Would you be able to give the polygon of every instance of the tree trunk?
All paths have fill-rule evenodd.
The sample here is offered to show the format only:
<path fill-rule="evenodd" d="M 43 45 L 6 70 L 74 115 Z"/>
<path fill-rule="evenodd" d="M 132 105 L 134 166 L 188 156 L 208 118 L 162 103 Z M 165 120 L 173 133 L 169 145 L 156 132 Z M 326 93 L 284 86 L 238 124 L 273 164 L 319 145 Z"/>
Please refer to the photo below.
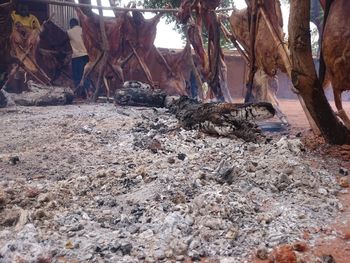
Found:
<path fill-rule="evenodd" d="M 312 57 L 310 28 L 309 24 L 310 18 L 310 0 L 292 0 L 291 2 L 289 22 L 289 43 L 292 66 L 292 82 L 294 86 L 300 93 L 305 102 L 306 106 L 319 129 L 328 143 L 337 144 L 343 144 L 350 143 L 350 132 L 340 121 L 335 115 L 326 98 L 320 82 L 317 77 Z"/>

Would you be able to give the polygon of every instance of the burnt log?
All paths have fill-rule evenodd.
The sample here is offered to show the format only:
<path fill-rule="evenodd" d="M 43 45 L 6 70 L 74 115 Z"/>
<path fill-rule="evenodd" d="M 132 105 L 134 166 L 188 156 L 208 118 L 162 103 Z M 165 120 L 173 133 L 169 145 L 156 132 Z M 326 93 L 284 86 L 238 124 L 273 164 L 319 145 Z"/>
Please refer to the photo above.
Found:
<path fill-rule="evenodd" d="M 36 84 L 31 81 L 28 81 L 29 92 L 28 90 L 20 94 L 7 93 L 8 98 L 16 105 L 21 106 L 52 106 L 67 105 L 72 103 L 74 98 L 73 93 L 69 87 L 55 87 L 47 86 Z"/>
<path fill-rule="evenodd" d="M 241 104 L 225 103 L 202 103 L 184 96 L 180 97 L 172 97 L 168 96 L 162 91 L 139 86 L 131 87 L 125 87 L 116 91 L 115 101 L 116 105 L 131 106 L 160 107 L 165 107 L 169 108 L 169 112 L 175 115 L 184 129 L 197 129 L 202 132 L 212 135 L 233 138 L 240 138 L 246 141 L 258 141 L 262 138 L 260 129 L 254 122 L 272 118 L 275 114 L 275 110 L 271 103 L 262 102 L 258 103 Z"/>
<path fill-rule="evenodd" d="M 260 121 L 271 118 L 275 115 L 275 110 L 271 104 L 266 102 L 240 104 L 228 103 L 202 103 L 184 96 L 174 101 L 170 104 L 170 111 L 175 114 L 178 119 L 187 127 L 192 127 L 199 123 L 209 120 L 218 124 L 226 122 L 243 121 L 253 122 L 254 121 Z"/>
<path fill-rule="evenodd" d="M 271 118 L 275 115 L 275 110 L 270 103 L 262 102 L 254 104 L 213 103 L 202 103 L 186 97 L 182 97 L 179 99 L 174 101 L 170 107 L 170 111 L 175 114 L 181 125 L 186 129 L 197 129 L 202 132 L 212 135 L 233 138 L 240 138 L 246 141 L 256 142 L 261 140 L 263 138 L 261 131 L 255 123 L 255 122 Z"/>
<path fill-rule="evenodd" d="M 124 83 L 123 88 L 116 90 L 114 98 L 115 103 L 119 105 L 126 106 L 133 106 L 154 107 L 165 107 L 166 93 L 161 90 L 153 89 L 148 85 L 141 82 L 135 81 L 129 81 Z"/>

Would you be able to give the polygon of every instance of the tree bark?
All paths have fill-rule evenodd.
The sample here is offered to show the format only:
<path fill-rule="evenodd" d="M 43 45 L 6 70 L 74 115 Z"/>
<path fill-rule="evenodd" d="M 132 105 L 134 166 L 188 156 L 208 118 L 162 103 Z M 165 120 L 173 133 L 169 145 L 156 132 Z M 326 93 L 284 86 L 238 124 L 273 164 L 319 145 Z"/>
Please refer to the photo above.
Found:
<path fill-rule="evenodd" d="M 307 108 L 326 141 L 333 144 L 343 144 L 350 143 L 350 132 L 340 121 L 335 115 L 331 107 L 328 102 L 316 73 L 312 57 L 310 28 L 309 24 L 310 18 L 310 0 L 292 0 L 290 8 L 289 26 L 289 43 L 292 66 L 291 80 L 294 86 L 299 92 L 305 102 Z"/>

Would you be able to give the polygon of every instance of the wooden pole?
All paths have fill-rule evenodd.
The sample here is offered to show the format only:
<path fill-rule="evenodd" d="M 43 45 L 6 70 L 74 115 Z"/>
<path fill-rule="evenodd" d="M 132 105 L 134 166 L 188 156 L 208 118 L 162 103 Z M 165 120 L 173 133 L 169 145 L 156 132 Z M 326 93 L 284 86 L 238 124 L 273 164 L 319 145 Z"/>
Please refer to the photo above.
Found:
<path fill-rule="evenodd" d="M 266 12 L 265 8 L 261 6 L 260 9 L 260 13 L 266 24 L 268 29 L 269 29 L 271 36 L 274 42 L 277 46 L 278 48 L 278 52 L 282 59 L 284 65 L 286 69 L 289 79 L 292 79 L 292 65 L 288 48 L 286 44 L 279 36 L 272 24 Z M 316 135 L 320 135 L 321 133 L 319 129 L 306 106 L 304 101 L 302 97 L 300 95 L 298 91 L 296 91 L 298 98 L 312 130 Z"/>
<path fill-rule="evenodd" d="M 31 0 L 31 2 L 45 3 L 48 4 L 61 6 L 82 7 L 94 9 L 112 10 L 125 12 L 132 11 L 146 12 L 161 13 L 176 13 L 180 11 L 179 9 L 157 8 L 139 8 L 121 7 L 111 6 L 109 7 L 94 5 L 77 3 L 65 1 L 47 0 Z M 220 8 L 222 9 L 217 9 L 214 11 L 219 12 L 223 12 L 235 10 L 235 8 Z M 5 6 L 9 5 L 10 4 L 5 3 L 7 4 L 1 4 Z"/>
<path fill-rule="evenodd" d="M 51 80 L 41 68 L 29 55 L 30 50 L 32 47 L 30 46 L 27 51 L 20 45 L 18 45 L 18 46 L 24 54 L 23 57 L 20 62 L 24 65 L 23 61 L 27 58 L 30 60 L 42 75 L 45 79 L 46 78 L 47 84 L 51 85 Z M 28 71 L 30 71 L 29 69 Z"/>
<path fill-rule="evenodd" d="M 141 8 L 121 7 L 114 7 L 110 6 L 110 7 L 95 5 L 86 4 L 70 2 L 66 1 L 46 0 L 32 0 L 32 2 L 45 3 L 53 5 L 64 6 L 78 7 L 82 7 L 94 9 L 109 10 L 113 10 L 126 12 L 130 11 L 149 12 L 154 12 L 159 13 L 157 12 L 170 13 L 176 13 L 180 10 L 178 9 L 172 9 L 154 8 L 156 9 L 150 8 Z"/>
<path fill-rule="evenodd" d="M 247 89 L 245 99 L 245 103 L 249 102 L 251 100 L 252 96 L 253 83 L 254 79 L 255 71 L 255 49 L 257 22 L 257 0 L 252 0 L 252 3 L 250 3 L 250 9 L 249 7 L 248 9 L 248 19 L 249 23 L 250 45 L 250 55 L 249 74 L 248 81 L 246 85 Z M 248 8 L 249 6 L 247 1 Z"/>
<path fill-rule="evenodd" d="M 7 7 L 13 4 L 12 0 L 11 0 L 8 2 L 0 4 L 1 9 L 2 8 Z"/>
<path fill-rule="evenodd" d="M 292 0 L 291 5 L 289 21 L 289 43 L 292 66 L 292 75 L 291 79 L 293 84 L 303 98 L 308 109 L 327 142 L 335 144 L 343 144 L 350 143 L 350 132 L 335 115 L 325 95 L 316 73 L 314 62 L 312 57 L 310 27 L 310 0 Z"/>
<path fill-rule="evenodd" d="M 326 67 L 325 62 L 323 56 L 323 51 L 322 47 L 323 41 L 321 38 L 320 44 L 321 42 L 320 49 L 319 74 L 319 78 L 322 85 L 324 84 L 325 77 L 326 73 Z M 325 0 L 324 2 L 323 0 L 324 16 L 323 24 L 322 35 L 320 31 L 320 37 L 324 38 L 323 37 L 323 33 L 328 17 L 331 5 L 333 1 L 334 0 Z"/>
<path fill-rule="evenodd" d="M 166 68 L 167 69 L 170 76 L 174 76 L 174 72 L 173 74 L 172 70 L 169 65 L 165 58 L 160 52 L 158 48 L 155 48 L 155 50 L 157 54 L 161 61 L 161 62 Z"/>
<path fill-rule="evenodd" d="M 191 50 L 191 54 L 189 58 L 190 65 L 196 80 L 198 96 L 200 100 L 204 100 L 203 87 L 203 82 L 201 78 L 201 76 L 198 69 L 195 64 L 194 61 L 192 53 L 192 48 Z M 191 44 L 188 32 L 188 27 L 189 26 L 185 25 L 184 30 L 186 38 L 186 44 Z"/>
<path fill-rule="evenodd" d="M 104 78 L 104 73 L 108 59 L 109 55 L 109 45 L 105 29 L 104 19 L 103 15 L 103 11 L 101 7 L 101 0 L 97 0 L 97 3 L 99 7 L 98 11 L 99 13 L 99 23 L 102 41 L 103 56 L 102 57 L 100 65 L 97 83 L 95 92 L 93 98 L 94 102 L 95 101 L 97 100 L 100 89 L 101 83 L 101 78 Z M 108 89 L 108 87 L 105 88 Z"/>
<path fill-rule="evenodd" d="M 291 63 L 289 52 L 288 48 L 285 42 L 280 38 L 272 24 L 266 12 L 264 7 L 260 6 L 260 13 L 266 24 L 273 40 L 276 44 L 277 45 L 278 51 L 281 56 L 283 63 L 286 68 L 287 72 L 290 78 L 290 73 L 292 68 Z"/>
<path fill-rule="evenodd" d="M 145 64 L 143 60 L 138 54 L 136 50 L 128 40 L 128 43 L 132 50 L 140 65 L 147 79 L 152 87 L 154 88 L 154 84 L 150 71 L 146 65 Z"/>
<path fill-rule="evenodd" d="M 250 61 L 248 56 L 242 48 L 240 47 L 234 34 L 230 32 L 229 31 L 221 21 L 221 29 L 223 33 L 225 38 L 231 41 L 237 50 L 243 58 L 248 65 L 250 64 Z"/>

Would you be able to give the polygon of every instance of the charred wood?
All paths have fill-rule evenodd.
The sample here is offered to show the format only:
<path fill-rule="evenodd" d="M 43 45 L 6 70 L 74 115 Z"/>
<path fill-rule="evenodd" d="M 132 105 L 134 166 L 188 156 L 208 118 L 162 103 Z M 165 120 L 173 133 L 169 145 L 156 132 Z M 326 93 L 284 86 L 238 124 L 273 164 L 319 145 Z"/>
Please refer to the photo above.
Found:
<path fill-rule="evenodd" d="M 8 107 L 8 101 L 14 102 L 14 105 L 23 106 L 48 106 L 67 105 L 72 103 L 74 98 L 73 93 L 69 87 L 60 87 L 48 86 L 37 84 L 29 80 L 28 85 L 29 91 L 24 92 L 20 94 L 6 93 L 5 97 L 7 102 L 6 103 Z"/>
<path fill-rule="evenodd" d="M 124 88 L 116 91 L 115 100 L 115 104 L 126 106 L 166 107 L 174 114 L 179 121 L 182 127 L 186 129 L 197 129 L 202 132 L 212 135 L 234 138 L 238 137 L 246 141 L 259 141 L 262 137 L 261 133 L 255 122 L 274 117 L 275 110 L 271 104 L 262 102 L 254 104 L 213 103 L 202 103 L 184 96 L 180 97 L 170 97 L 160 90 L 154 90 L 149 87 L 140 87 L 140 82 L 128 82 Z"/>
<path fill-rule="evenodd" d="M 116 90 L 114 99 L 116 104 L 126 106 L 134 106 L 155 107 L 165 107 L 165 100 L 166 96 L 165 92 L 156 89 L 152 89 L 149 85 L 136 81 L 130 81 L 125 83 L 123 88 Z"/>

